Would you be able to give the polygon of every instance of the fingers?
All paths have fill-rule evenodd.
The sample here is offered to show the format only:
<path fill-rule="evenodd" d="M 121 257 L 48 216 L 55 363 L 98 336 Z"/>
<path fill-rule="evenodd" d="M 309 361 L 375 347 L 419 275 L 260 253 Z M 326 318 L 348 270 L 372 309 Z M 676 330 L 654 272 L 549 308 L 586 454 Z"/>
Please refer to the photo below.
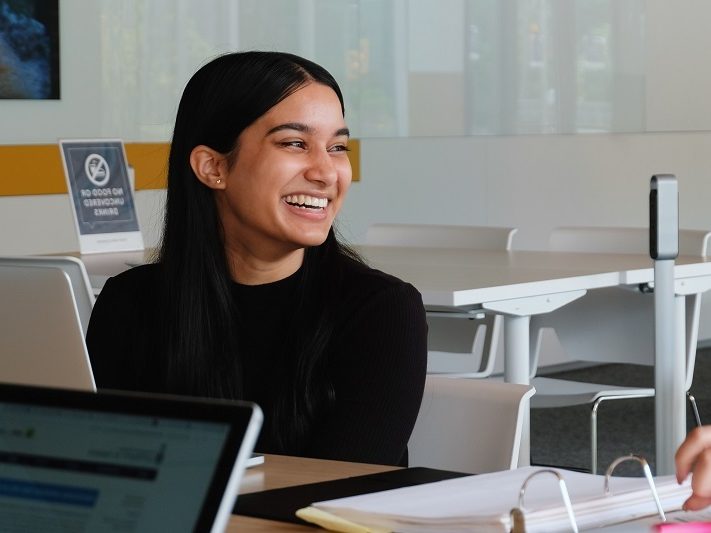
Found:
<path fill-rule="evenodd" d="M 677 472 L 677 479 L 680 483 L 693 471 L 693 475 L 691 483 L 692 494 L 684 504 L 684 510 L 698 510 L 711 505 L 711 425 L 692 430 L 679 448 L 675 456 Z"/>
<path fill-rule="evenodd" d="M 682 482 L 689 474 L 702 453 L 706 449 L 711 449 L 711 426 L 704 426 L 692 430 L 677 451 L 675 457 L 677 476 L 677 481 Z M 707 474 L 711 477 L 711 471 Z"/>
<path fill-rule="evenodd" d="M 699 497 L 708 499 L 711 498 L 711 448 L 705 449 L 699 454 L 694 462 L 692 469 L 692 481 L 691 486 L 694 495 Z"/>
<path fill-rule="evenodd" d="M 692 494 L 686 501 L 683 505 L 683 509 L 686 511 L 695 511 L 700 510 L 710 505 L 711 505 L 711 497 L 702 497 Z"/>

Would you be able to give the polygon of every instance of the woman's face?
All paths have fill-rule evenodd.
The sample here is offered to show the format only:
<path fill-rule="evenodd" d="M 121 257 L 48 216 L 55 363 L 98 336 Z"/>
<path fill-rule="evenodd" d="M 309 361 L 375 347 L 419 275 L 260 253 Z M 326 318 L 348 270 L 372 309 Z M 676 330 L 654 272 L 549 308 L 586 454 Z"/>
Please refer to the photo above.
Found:
<path fill-rule="evenodd" d="M 217 206 L 225 232 L 226 247 L 244 253 L 276 256 L 298 249 L 321 244 L 326 238 L 333 221 L 341 206 L 351 181 L 351 168 L 347 153 L 348 132 L 344 120 L 339 99 L 332 89 L 319 83 L 309 83 L 296 91 L 276 105 L 242 132 L 237 141 L 236 158 L 226 177 L 224 192 L 217 195 Z"/>

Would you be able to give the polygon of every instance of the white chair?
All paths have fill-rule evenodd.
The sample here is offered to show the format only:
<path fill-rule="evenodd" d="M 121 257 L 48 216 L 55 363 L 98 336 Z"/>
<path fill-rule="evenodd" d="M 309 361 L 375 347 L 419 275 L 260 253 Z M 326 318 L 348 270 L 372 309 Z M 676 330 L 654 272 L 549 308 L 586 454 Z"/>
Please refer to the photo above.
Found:
<path fill-rule="evenodd" d="M 58 268 L 65 272 L 69 278 L 76 303 L 83 332 L 85 336 L 87 329 L 95 298 L 86 268 L 82 261 L 77 258 L 69 256 L 0 256 L 0 266 L 8 266 Z"/>
<path fill-rule="evenodd" d="M 583 297 L 554 312 L 532 317 L 531 332 L 540 334 L 534 345 L 533 372 L 539 357 L 541 328 L 553 328 L 567 357 L 571 360 L 595 363 L 623 363 L 653 366 L 655 354 L 654 337 L 654 295 L 646 289 L 617 287 L 590 291 Z M 653 388 L 624 387 L 551 378 L 537 375 L 530 380 L 538 392 L 531 401 L 531 408 L 545 408 L 587 404 L 591 405 L 590 423 L 591 469 L 594 474 L 597 470 L 597 415 L 600 404 L 605 401 L 655 396 Z M 598 253 L 647 253 L 649 244 L 648 228 L 582 227 L 564 227 L 555 229 L 550 236 L 550 250 Z M 687 323 L 686 336 L 686 391 L 691 387 L 695 361 L 701 294 L 686 296 L 685 305 Z M 679 230 L 679 255 L 706 256 L 711 231 Z M 698 425 L 700 421 L 693 395 L 688 395 Z"/>
<path fill-rule="evenodd" d="M 534 395 L 535 390 L 532 386 L 512 384 L 489 380 L 463 379 L 428 375 L 420 411 L 408 445 L 410 466 L 420 466 L 471 473 L 481 473 L 516 468 L 518 464 L 525 407 L 529 398 Z"/>
<path fill-rule="evenodd" d="M 429 311 L 427 315 L 428 327 L 428 373 L 455 375 L 459 377 L 482 378 L 493 374 L 496 356 L 503 333 L 503 318 L 497 315 L 439 312 Z M 516 229 L 502 227 L 411 224 L 374 224 L 367 229 L 366 244 L 373 245 L 443 248 L 461 248 L 479 250 L 510 250 Z"/>
<path fill-rule="evenodd" d="M 378 245 L 444 248 L 462 248 L 482 250 L 507 250 L 511 249 L 513 237 L 518 229 L 505 227 L 481 226 L 446 225 L 406 224 L 374 224 L 369 227 L 366 234 L 366 244 Z"/>

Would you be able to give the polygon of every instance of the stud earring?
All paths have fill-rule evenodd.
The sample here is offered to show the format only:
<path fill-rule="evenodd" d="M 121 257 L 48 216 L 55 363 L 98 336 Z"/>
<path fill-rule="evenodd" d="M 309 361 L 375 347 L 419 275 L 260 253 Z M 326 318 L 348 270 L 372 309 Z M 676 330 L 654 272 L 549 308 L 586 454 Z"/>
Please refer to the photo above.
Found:
<path fill-rule="evenodd" d="M 217 179 L 216 182 L 218 184 L 220 184 L 222 180 L 221 179 Z"/>

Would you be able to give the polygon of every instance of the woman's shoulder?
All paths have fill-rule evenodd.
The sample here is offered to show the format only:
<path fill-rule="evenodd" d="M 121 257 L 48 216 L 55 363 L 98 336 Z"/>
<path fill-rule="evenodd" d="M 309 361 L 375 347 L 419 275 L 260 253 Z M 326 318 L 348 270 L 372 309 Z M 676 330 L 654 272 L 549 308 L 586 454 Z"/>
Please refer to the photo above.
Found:
<path fill-rule="evenodd" d="M 92 338 L 97 338 L 96 333 L 111 330 L 115 327 L 117 321 L 137 323 L 146 322 L 146 318 L 161 316 L 158 310 L 160 306 L 158 295 L 159 273 L 159 266 L 151 264 L 134 267 L 107 280 L 97 298 L 93 309 L 89 328 L 89 332 L 94 334 Z"/>
<path fill-rule="evenodd" d="M 377 295 L 383 295 L 390 294 L 394 297 L 403 297 L 408 295 L 421 302 L 421 296 L 417 289 L 409 283 L 389 274 L 371 267 L 365 263 L 344 256 L 343 261 L 343 288 L 344 296 L 357 299 L 369 299 Z"/>
<path fill-rule="evenodd" d="M 142 301 L 148 298 L 154 298 L 161 279 L 161 272 L 160 265 L 156 264 L 147 264 L 133 267 L 115 276 L 108 278 L 101 291 L 98 298 L 100 300 L 124 301 L 128 302 L 137 301 Z"/>
<path fill-rule="evenodd" d="M 160 264 L 145 264 L 130 268 L 115 276 L 113 276 L 107 280 L 107 284 L 127 290 L 134 288 L 143 288 L 156 285 L 159 281 L 160 277 Z"/>

